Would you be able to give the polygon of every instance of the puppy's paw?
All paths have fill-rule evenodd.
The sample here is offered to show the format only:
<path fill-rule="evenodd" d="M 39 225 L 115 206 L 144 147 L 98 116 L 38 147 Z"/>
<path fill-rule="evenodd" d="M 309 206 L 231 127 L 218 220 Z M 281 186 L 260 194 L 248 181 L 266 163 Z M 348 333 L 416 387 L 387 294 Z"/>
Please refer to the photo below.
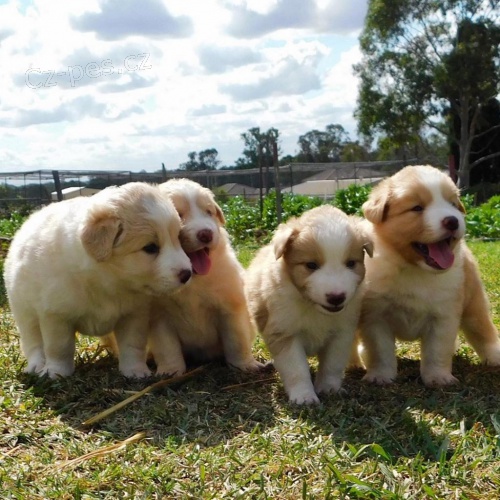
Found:
<path fill-rule="evenodd" d="M 376 371 L 369 371 L 363 376 L 362 380 L 369 383 L 380 385 L 388 385 L 393 383 L 396 377 L 396 374 Z"/>
<path fill-rule="evenodd" d="M 47 375 L 50 379 L 55 379 L 59 377 L 66 377 L 72 375 L 74 372 L 74 362 L 57 362 L 59 363 L 51 362 L 47 362 L 44 367 L 40 372 L 41 375 Z"/>
<path fill-rule="evenodd" d="M 315 405 L 320 403 L 319 399 L 315 392 L 303 392 L 295 394 L 292 390 L 290 393 L 289 400 L 290 403 L 300 405 Z"/>
<path fill-rule="evenodd" d="M 321 394 L 321 393 L 326 394 L 335 393 L 339 392 L 342 383 L 342 379 L 338 377 L 323 377 L 325 378 L 318 377 L 315 382 L 314 386 L 316 393 Z"/>
<path fill-rule="evenodd" d="M 482 360 L 483 364 L 490 366 L 500 366 L 500 343 L 495 343 L 494 345 L 485 349 L 485 354 Z"/>
<path fill-rule="evenodd" d="M 228 363 L 232 366 L 242 371 L 249 372 L 254 372 L 259 371 L 264 369 L 266 365 L 257 361 L 253 357 L 237 362 Z"/>
<path fill-rule="evenodd" d="M 27 366 L 24 370 L 25 373 L 40 373 L 44 371 L 45 365 L 45 358 L 42 352 L 38 354 L 30 357 L 28 360 Z"/>
<path fill-rule="evenodd" d="M 442 387 L 459 383 L 459 380 L 450 373 L 452 372 L 444 371 L 433 371 L 426 373 L 421 373 L 422 380 L 426 386 L 431 387 Z"/>
<path fill-rule="evenodd" d="M 171 364 L 160 364 L 157 366 L 156 375 L 164 377 L 173 377 L 182 375 L 186 372 L 187 368 L 184 362 L 181 363 Z"/>
<path fill-rule="evenodd" d="M 130 378 L 145 378 L 151 376 L 151 372 L 148 367 L 146 363 L 139 363 L 133 366 L 125 367 L 127 368 L 120 367 L 120 371 L 125 377 Z"/>

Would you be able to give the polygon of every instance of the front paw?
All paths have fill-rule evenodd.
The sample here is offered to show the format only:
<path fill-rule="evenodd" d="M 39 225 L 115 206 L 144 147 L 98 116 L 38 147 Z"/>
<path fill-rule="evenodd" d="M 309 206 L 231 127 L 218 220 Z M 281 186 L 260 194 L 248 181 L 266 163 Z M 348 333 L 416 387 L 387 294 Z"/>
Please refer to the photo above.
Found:
<path fill-rule="evenodd" d="M 151 372 L 148 367 L 146 363 L 138 363 L 137 365 L 124 367 L 120 366 L 120 371 L 125 377 L 130 378 L 145 378 L 151 376 Z"/>
<path fill-rule="evenodd" d="M 388 385 L 393 383 L 396 377 L 396 374 L 387 372 L 377 371 L 368 371 L 364 376 L 362 380 L 366 382 L 378 385 Z"/>
<path fill-rule="evenodd" d="M 289 398 L 289 402 L 293 404 L 302 405 L 315 405 L 321 403 L 318 397 L 314 391 L 290 391 Z"/>
<path fill-rule="evenodd" d="M 183 361 L 178 363 L 158 364 L 156 372 L 156 375 L 164 377 L 174 377 L 179 376 L 185 373 L 187 369 L 186 365 Z"/>
<path fill-rule="evenodd" d="M 426 373 L 421 373 L 422 380 L 426 386 L 431 387 L 442 387 L 451 385 L 459 383 L 459 380 L 450 373 L 452 372 L 444 371 L 433 371 Z"/>
<path fill-rule="evenodd" d="M 252 357 L 245 360 L 237 362 L 230 362 L 229 364 L 234 367 L 242 371 L 247 372 L 256 372 L 264 369 L 266 365 L 257 361 Z"/>
<path fill-rule="evenodd" d="M 316 393 L 321 394 L 326 394 L 335 393 L 339 392 L 342 383 L 342 379 L 338 377 L 327 377 L 323 378 L 319 377 L 315 380 L 314 386 Z"/>

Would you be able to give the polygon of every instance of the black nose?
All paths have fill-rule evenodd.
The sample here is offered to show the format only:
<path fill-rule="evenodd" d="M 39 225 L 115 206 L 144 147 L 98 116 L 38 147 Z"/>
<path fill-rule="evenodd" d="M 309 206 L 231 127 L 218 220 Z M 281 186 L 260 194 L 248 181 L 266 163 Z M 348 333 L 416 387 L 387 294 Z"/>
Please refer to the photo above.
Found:
<path fill-rule="evenodd" d="M 446 229 L 452 231 L 453 231 L 457 230 L 459 226 L 459 222 L 456 216 L 449 216 L 445 217 L 442 221 L 442 226 Z"/>
<path fill-rule="evenodd" d="M 181 283 L 184 284 L 188 282 L 192 275 L 192 274 L 191 270 L 187 269 L 184 269 L 180 271 L 178 276 Z"/>
<path fill-rule="evenodd" d="M 339 306 L 344 303 L 344 302 L 347 296 L 343 293 L 339 294 L 326 294 L 327 302 L 331 305 L 335 306 Z"/>
<path fill-rule="evenodd" d="M 197 235 L 198 240 L 203 243 L 209 243 L 212 241 L 213 237 L 213 232 L 209 229 L 203 229 L 198 232 Z"/>

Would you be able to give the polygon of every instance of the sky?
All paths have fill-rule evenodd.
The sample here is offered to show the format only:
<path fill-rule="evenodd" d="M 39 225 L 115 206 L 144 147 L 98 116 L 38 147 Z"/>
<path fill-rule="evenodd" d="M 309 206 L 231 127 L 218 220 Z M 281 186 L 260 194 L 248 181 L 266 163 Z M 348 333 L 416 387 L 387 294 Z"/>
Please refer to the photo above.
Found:
<path fill-rule="evenodd" d="M 296 154 L 298 137 L 313 129 L 323 130 L 328 124 L 339 123 L 355 140 L 357 127 L 353 115 L 356 104 L 358 82 L 351 67 L 361 59 L 358 40 L 366 13 L 368 0 L 72 0 L 0 0 L 0 173 L 42 169 L 159 170 L 163 162 L 169 170 L 188 160 L 188 152 L 216 148 L 222 165 L 230 166 L 241 156 L 244 145 L 240 135 L 255 126 L 264 131 L 272 127 L 279 129 L 281 155 Z"/>

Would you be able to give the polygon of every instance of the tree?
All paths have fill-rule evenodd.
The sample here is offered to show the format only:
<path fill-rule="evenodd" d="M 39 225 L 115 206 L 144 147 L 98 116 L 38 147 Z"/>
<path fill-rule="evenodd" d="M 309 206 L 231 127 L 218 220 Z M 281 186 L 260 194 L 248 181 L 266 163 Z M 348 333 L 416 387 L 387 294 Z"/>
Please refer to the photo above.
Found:
<path fill-rule="evenodd" d="M 370 0 L 364 28 L 360 38 L 363 60 L 355 69 L 361 80 L 356 116 L 359 121 L 359 132 L 370 137 L 379 134 L 387 137 L 396 145 L 408 149 L 418 142 L 428 128 L 433 127 L 452 141 L 456 141 L 460 154 L 458 169 L 458 182 L 461 187 L 468 187 L 471 169 L 487 159 L 487 155 L 470 162 L 471 145 L 478 132 L 477 127 L 482 108 L 500 91 L 500 24 L 500 0 Z M 439 127 L 443 117 L 450 117 L 450 109 L 460 124 L 460 134 L 456 138 L 452 126 Z"/>
<path fill-rule="evenodd" d="M 242 153 L 243 156 L 236 161 L 235 168 L 240 169 L 257 168 L 264 165 L 267 169 L 274 164 L 273 155 L 273 144 L 278 143 L 279 137 L 279 131 L 274 128 L 270 128 L 265 132 L 261 132 L 260 127 L 255 127 L 250 129 L 246 132 L 241 134 L 241 138 L 244 142 L 245 147 Z"/>
<path fill-rule="evenodd" d="M 218 159 L 218 152 L 215 148 L 211 148 L 198 152 L 200 153 L 192 152 L 188 153 L 189 160 L 187 162 L 180 164 L 179 168 L 182 170 L 190 171 L 211 170 L 215 170 L 221 162 Z"/>
<path fill-rule="evenodd" d="M 308 163 L 331 162 L 340 161 L 343 147 L 349 140 L 349 135 L 340 124 L 331 124 L 326 126 L 325 131 L 314 130 L 310 131 L 303 135 L 299 136 L 298 142 L 300 150 L 297 156 L 299 161 Z"/>

